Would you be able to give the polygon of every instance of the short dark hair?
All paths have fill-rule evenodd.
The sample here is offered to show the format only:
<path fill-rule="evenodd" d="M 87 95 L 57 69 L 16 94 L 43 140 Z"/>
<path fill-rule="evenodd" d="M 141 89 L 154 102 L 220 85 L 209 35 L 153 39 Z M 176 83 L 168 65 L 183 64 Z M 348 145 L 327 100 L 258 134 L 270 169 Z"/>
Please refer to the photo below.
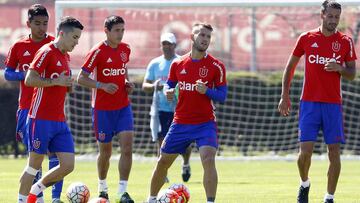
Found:
<path fill-rule="evenodd" d="M 80 21 L 73 17 L 69 16 L 64 16 L 66 17 L 61 18 L 61 20 L 59 24 L 58 23 L 57 33 L 59 33 L 61 31 L 67 32 L 71 31 L 75 28 L 77 28 L 81 30 L 83 30 L 84 27 L 83 26 L 80 22 Z"/>
<path fill-rule="evenodd" d="M 30 7 L 28 10 L 28 20 L 31 22 L 34 18 L 36 16 L 44 16 L 49 17 L 47 10 L 43 5 L 39 4 L 35 4 L 31 6 Z"/>
<path fill-rule="evenodd" d="M 211 32 L 213 31 L 213 27 L 209 24 L 208 23 L 196 22 L 198 23 L 194 23 L 192 27 L 192 32 L 193 34 L 196 30 L 200 30 L 201 28 L 205 28 L 211 31 Z"/>
<path fill-rule="evenodd" d="M 324 13 L 326 12 L 328 8 L 339 9 L 340 9 L 341 12 L 341 4 L 337 2 L 334 0 L 326 0 L 322 3 L 321 8 L 321 12 Z"/>
<path fill-rule="evenodd" d="M 104 22 L 104 26 L 107 30 L 111 31 L 112 27 L 116 24 L 125 24 L 125 22 L 123 18 L 119 16 L 113 15 L 111 15 L 106 18 Z"/>

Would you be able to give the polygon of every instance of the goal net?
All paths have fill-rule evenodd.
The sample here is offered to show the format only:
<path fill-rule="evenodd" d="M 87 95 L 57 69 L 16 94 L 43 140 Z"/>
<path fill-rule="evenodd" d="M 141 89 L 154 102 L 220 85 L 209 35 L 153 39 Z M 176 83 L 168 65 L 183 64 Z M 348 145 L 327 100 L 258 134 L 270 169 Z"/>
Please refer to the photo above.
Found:
<path fill-rule="evenodd" d="M 236 156 L 244 155 L 283 154 L 296 153 L 298 148 L 297 135 L 297 114 L 299 97 L 302 86 L 302 79 L 294 79 L 291 91 L 292 103 L 292 113 L 288 118 L 280 117 L 277 108 L 281 87 L 279 76 L 269 77 L 274 72 L 282 71 L 300 33 L 307 30 L 316 28 L 320 23 L 320 1 L 248 1 L 239 0 L 222 2 L 214 1 L 60 1 L 55 2 L 56 19 L 68 15 L 78 18 L 85 27 L 78 46 L 72 54 L 71 66 L 76 69 L 82 65 L 85 55 L 92 46 L 104 39 L 103 22 L 106 17 L 113 14 L 123 16 L 126 30 L 123 41 L 129 44 L 132 50 L 128 67 L 137 82 L 135 90 L 130 96 L 134 115 L 135 128 L 134 153 L 146 156 L 155 155 L 156 146 L 152 141 L 149 127 L 150 119 L 149 113 L 152 96 L 140 90 L 144 71 L 151 59 L 162 54 L 158 43 L 162 32 L 174 32 L 177 38 L 177 53 L 181 55 L 189 51 L 191 42 L 189 36 L 192 24 L 197 21 L 207 21 L 215 27 L 209 51 L 225 63 L 229 77 L 229 89 L 226 104 L 217 104 L 217 118 L 219 133 L 220 154 Z M 77 152 L 83 154 L 97 152 L 96 143 L 92 129 L 90 100 L 92 91 L 77 85 L 67 100 L 66 110 L 68 121 L 74 136 Z M 360 149 L 360 124 L 358 120 L 360 100 L 358 93 L 359 81 L 343 83 L 344 116 L 347 144 L 343 146 L 345 153 L 354 154 Z M 340 1 L 343 5 L 341 22 L 338 28 L 353 37 L 356 49 L 359 53 L 358 33 L 360 29 L 360 1 Z M 326 152 L 321 133 L 315 151 L 320 154 Z M 250 77 L 231 76 L 237 71 L 251 71 Z M 303 64 L 299 63 L 297 70 L 303 70 Z M 115 138 L 114 146 L 119 145 Z"/>

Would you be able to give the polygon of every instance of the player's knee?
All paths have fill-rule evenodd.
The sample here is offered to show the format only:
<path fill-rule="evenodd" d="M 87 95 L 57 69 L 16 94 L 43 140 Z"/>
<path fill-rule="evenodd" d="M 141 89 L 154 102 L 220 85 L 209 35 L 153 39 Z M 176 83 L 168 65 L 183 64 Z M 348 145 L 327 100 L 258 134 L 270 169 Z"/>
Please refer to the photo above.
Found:
<path fill-rule="evenodd" d="M 215 168 L 215 159 L 209 158 L 208 159 L 204 159 L 202 162 L 202 164 L 204 168 L 213 169 Z"/>
<path fill-rule="evenodd" d="M 328 156 L 330 161 L 335 161 L 340 160 L 340 150 L 333 149 L 335 150 L 329 150 L 328 152 Z"/>
<path fill-rule="evenodd" d="M 124 156 L 131 156 L 132 154 L 132 147 L 130 146 L 124 146 L 126 147 L 122 147 L 121 150 L 121 154 Z"/>
<path fill-rule="evenodd" d="M 69 162 L 67 163 L 62 163 L 60 164 L 60 168 L 63 174 L 66 175 L 70 173 L 74 170 L 74 162 Z"/>
<path fill-rule="evenodd" d="M 215 156 L 214 156 L 211 154 L 203 154 L 201 158 L 203 165 L 213 165 L 215 162 Z"/>
<path fill-rule="evenodd" d="M 99 157 L 99 158 L 104 159 L 110 159 L 110 158 L 112 154 L 111 150 L 102 150 L 101 152 L 100 150 Z"/>
<path fill-rule="evenodd" d="M 37 174 L 39 170 L 32 167 L 28 165 L 27 165 L 25 169 L 25 172 L 30 175 L 32 176 L 36 176 L 36 174 Z"/>
<path fill-rule="evenodd" d="M 158 161 L 157 166 L 157 168 L 164 169 L 168 169 L 170 167 L 171 163 L 171 161 L 167 159 L 161 159 L 161 157 Z"/>
<path fill-rule="evenodd" d="M 312 151 L 302 150 L 301 150 L 299 154 L 299 157 L 303 159 L 310 159 L 312 155 Z"/>

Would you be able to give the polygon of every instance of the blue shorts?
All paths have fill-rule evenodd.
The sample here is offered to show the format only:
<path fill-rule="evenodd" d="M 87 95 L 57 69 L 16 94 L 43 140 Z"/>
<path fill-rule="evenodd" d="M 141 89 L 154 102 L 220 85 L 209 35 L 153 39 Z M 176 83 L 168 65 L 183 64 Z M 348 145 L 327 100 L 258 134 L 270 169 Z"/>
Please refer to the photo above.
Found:
<path fill-rule="evenodd" d="M 53 153 L 57 152 L 61 152 L 74 153 L 74 145 L 73 138 L 69 129 L 66 122 L 61 122 L 45 120 L 40 120 L 28 118 L 26 126 L 27 126 L 27 132 L 29 137 L 28 142 L 28 151 L 32 151 L 41 154 L 46 154 L 49 152 Z"/>
<path fill-rule="evenodd" d="M 191 143 L 195 141 L 198 147 L 207 146 L 211 146 L 215 148 L 218 148 L 217 128 L 216 124 L 213 120 L 208 122 L 199 124 L 177 124 L 173 122 L 170 127 L 169 131 L 166 136 L 162 144 L 161 148 L 161 152 L 172 154 L 183 154 Z"/>
<path fill-rule="evenodd" d="M 92 114 L 93 128 L 95 133 L 96 139 L 100 142 L 104 143 L 108 143 L 112 141 L 112 137 L 117 134 L 124 131 L 134 131 L 133 124 L 133 114 L 131 109 L 131 105 L 127 105 L 129 106 L 116 110 L 109 111 L 103 110 L 99 110 L 93 109 Z"/>
<path fill-rule="evenodd" d="M 342 108 L 341 104 L 333 104 L 329 103 L 313 102 L 301 101 L 300 105 L 299 114 L 299 142 L 313 141 L 313 142 L 317 141 L 317 137 L 320 129 L 323 132 L 324 138 L 326 144 L 345 143 L 345 140 L 343 124 Z"/>
<path fill-rule="evenodd" d="M 23 143 L 27 148 L 28 138 L 26 131 L 26 122 L 29 110 L 30 109 L 18 109 L 16 116 L 17 121 L 16 132 L 18 138 L 19 136 L 22 140 Z"/>
<path fill-rule="evenodd" d="M 171 124 L 173 120 L 174 114 L 174 112 L 171 112 L 159 111 L 159 117 L 161 129 L 161 131 L 160 133 L 159 131 L 158 138 L 164 138 L 169 130 Z"/>

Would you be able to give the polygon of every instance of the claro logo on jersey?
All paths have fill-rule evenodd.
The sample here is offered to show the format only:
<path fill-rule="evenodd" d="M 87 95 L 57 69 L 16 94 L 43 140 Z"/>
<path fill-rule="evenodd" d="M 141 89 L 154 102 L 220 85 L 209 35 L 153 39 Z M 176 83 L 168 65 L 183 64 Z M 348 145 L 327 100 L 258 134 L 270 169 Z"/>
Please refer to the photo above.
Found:
<path fill-rule="evenodd" d="M 341 63 L 340 62 L 341 55 L 336 56 L 336 55 L 337 54 L 333 53 L 333 57 L 329 58 L 330 57 L 325 57 L 318 55 L 309 55 L 308 59 L 309 63 L 314 64 L 314 63 L 317 64 L 324 64 L 330 60 L 333 59 L 335 59 L 337 63 Z"/>
<path fill-rule="evenodd" d="M 50 77 L 52 79 L 58 78 L 60 75 L 59 73 L 55 72 L 51 74 Z M 71 71 L 70 70 L 70 74 L 67 73 L 69 73 L 67 70 L 65 75 L 70 75 L 71 75 Z"/>
<path fill-rule="evenodd" d="M 180 90 L 193 91 L 195 90 L 196 84 L 188 83 L 184 81 L 181 81 L 177 84 L 179 84 L 179 88 Z"/>
<path fill-rule="evenodd" d="M 112 76 L 125 75 L 126 73 L 126 69 L 124 68 L 115 69 L 111 68 L 106 68 L 105 70 L 104 68 L 102 72 L 104 76 Z"/>

